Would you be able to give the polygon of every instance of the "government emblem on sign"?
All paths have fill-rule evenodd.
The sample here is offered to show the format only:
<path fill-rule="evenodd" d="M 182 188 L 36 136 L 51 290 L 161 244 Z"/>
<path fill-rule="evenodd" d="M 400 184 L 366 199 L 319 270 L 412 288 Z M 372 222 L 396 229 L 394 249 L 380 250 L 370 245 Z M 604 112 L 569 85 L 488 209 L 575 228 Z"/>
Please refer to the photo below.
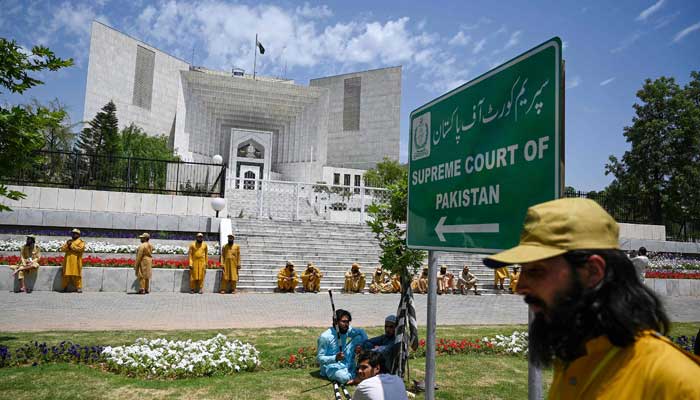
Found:
<path fill-rule="evenodd" d="M 430 156 L 430 113 L 428 112 L 418 117 L 413 120 L 412 133 L 413 146 L 412 147 L 412 160 L 418 160 Z"/>

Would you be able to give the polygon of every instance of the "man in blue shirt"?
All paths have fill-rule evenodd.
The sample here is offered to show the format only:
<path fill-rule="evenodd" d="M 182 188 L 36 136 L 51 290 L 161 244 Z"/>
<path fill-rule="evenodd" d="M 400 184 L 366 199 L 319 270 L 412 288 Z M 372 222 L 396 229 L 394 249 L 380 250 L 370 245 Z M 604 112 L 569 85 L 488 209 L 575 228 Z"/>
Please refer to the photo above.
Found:
<path fill-rule="evenodd" d="M 398 349 L 400 344 L 395 343 L 395 331 L 397 319 L 395 315 L 390 315 L 385 318 L 385 326 L 384 324 L 385 334 L 369 339 L 362 344 L 362 349 L 380 353 L 382 356 L 384 370 L 389 371 L 394 358 L 395 353 Z"/>
<path fill-rule="evenodd" d="M 361 345 L 368 339 L 364 329 L 351 327 L 350 323 L 352 319 L 351 315 L 348 311 L 341 309 L 336 310 L 337 331 L 336 327 L 332 327 L 323 332 L 318 339 L 317 352 L 317 360 L 320 366 L 320 375 L 330 380 L 335 381 L 341 384 L 355 384 L 356 367 L 355 358 L 356 353 L 361 349 Z"/>

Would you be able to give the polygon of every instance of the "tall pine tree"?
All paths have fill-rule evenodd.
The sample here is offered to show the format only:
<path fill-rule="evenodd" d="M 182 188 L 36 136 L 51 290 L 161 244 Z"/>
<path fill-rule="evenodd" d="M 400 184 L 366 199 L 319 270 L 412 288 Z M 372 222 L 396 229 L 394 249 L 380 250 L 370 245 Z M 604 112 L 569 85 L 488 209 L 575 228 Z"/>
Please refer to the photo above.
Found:
<path fill-rule="evenodd" d="M 89 155 L 120 156 L 120 141 L 118 125 L 118 120 L 116 114 L 116 105 L 110 100 L 95 116 L 89 123 L 89 126 L 83 129 L 76 144 L 76 149 L 85 154 Z"/>
<path fill-rule="evenodd" d="M 76 149 L 86 155 L 85 159 L 88 164 L 88 180 L 90 185 L 94 185 L 98 188 L 107 188 L 121 185 L 120 160 L 113 158 L 121 155 L 121 141 L 119 133 L 115 104 L 110 100 L 95 116 L 89 123 L 88 127 L 84 128 L 76 144 Z"/>

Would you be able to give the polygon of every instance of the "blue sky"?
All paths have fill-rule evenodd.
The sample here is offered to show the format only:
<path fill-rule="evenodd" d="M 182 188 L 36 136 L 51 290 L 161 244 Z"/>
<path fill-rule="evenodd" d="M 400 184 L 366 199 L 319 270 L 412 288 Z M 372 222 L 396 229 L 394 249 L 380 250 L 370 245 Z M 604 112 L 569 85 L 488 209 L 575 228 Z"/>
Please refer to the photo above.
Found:
<path fill-rule="evenodd" d="M 566 65 L 566 184 L 582 190 L 601 190 L 612 180 L 603 173 L 609 155 L 619 156 L 629 148 L 623 137 L 623 127 L 631 124 L 636 92 L 647 77 L 672 76 L 685 85 L 692 70 L 700 70 L 700 1 L 664 0 L 616 1 L 475 1 L 423 2 L 409 1 L 267 2 L 236 2 L 221 0 L 159 1 L 54 1 L 0 0 L 0 36 L 13 39 L 26 48 L 39 44 L 47 45 L 61 57 L 74 57 L 75 67 L 41 76 L 47 83 L 20 96 L 0 95 L 3 102 L 22 103 L 33 97 L 45 102 L 56 97 L 68 106 L 73 122 L 82 120 L 91 21 L 95 18 L 180 58 L 211 68 L 229 70 L 233 65 L 252 71 L 254 35 L 258 33 L 267 53 L 257 59 L 259 74 L 286 76 L 305 86 L 311 78 L 380 67 L 403 65 L 403 89 L 401 111 L 401 160 L 406 162 L 409 113 L 414 109 L 524 51 L 556 35 L 563 40 Z"/>

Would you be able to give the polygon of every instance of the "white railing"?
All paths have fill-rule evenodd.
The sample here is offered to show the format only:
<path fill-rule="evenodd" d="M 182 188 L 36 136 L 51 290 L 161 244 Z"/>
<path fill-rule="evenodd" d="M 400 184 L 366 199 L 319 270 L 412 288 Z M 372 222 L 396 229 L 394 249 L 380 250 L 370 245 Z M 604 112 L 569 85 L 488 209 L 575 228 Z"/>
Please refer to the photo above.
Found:
<path fill-rule="evenodd" d="M 236 178 L 231 178 L 226 181 L 226 197 L 230 217 L 249 217 L 294 220 L 323 220 L 340 223 L 363 224 L 368 220 L 367 207 L 373 203 L 383 203 L 388 202 L 388 190 L 381 188 L 360 187 L 294 182 Z"/>

